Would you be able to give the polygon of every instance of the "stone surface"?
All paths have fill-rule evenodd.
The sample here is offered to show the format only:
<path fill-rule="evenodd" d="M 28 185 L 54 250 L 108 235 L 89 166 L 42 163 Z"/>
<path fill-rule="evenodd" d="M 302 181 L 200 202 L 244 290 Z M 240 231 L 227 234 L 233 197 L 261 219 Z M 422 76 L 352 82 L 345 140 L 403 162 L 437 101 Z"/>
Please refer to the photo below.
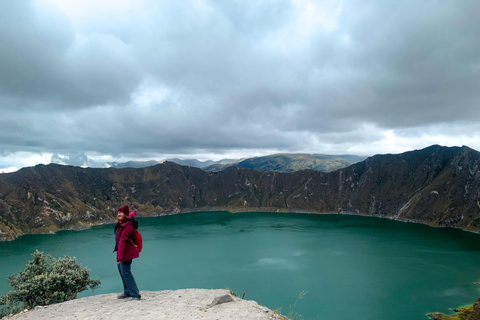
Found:
<path fill-rule="evenodd" d="M 433 320 L 439 320 L 444 319 L 442 318 L 446 315 L 444 313 L 438 312 L 432 312 L 434 313 L 429 313 L 428 316 Z"/>
<path fill-rule="evenodd" d="M 182 290 L 169 290 L 153 292 L 147 291 L 142 291 L 142 300 L 134 301 L 127 299 L 117 299 L 117 294 L 107 294 L 83 298 L 35 309 L 27 312 L 23 312 L 7 319 L 14 320 L 65 320 L 82 319 L 86 320 L 103 319 L 107 320 L 120 319 L 136 319 L 201 320 L 227 319 L 240 320 L 287 319 L 254 301 L 250 301 L 231 296 L 227 289 L 217 289 L 213 290 L 201 289 L 184 289 Z M 210 306 L 217 298 L 224 303 Z M 230 299 L 229 303 L 224 302 Z"/>
<path fill-rule="evenodd" d="M 480 320 L 480 297 L 475 303 L 473 306 L 473 310 L 468 320 Z"/>
<path fill-rule="evenodd" d="M 217 297 L 216 296 L 212 302 L 209 306 L 212 307 L 216 305 L 222 304 L 225 303 L 232 302 L 234 301 L 233 297 L 229 294 L 228 294 L 221 296 Z"/>

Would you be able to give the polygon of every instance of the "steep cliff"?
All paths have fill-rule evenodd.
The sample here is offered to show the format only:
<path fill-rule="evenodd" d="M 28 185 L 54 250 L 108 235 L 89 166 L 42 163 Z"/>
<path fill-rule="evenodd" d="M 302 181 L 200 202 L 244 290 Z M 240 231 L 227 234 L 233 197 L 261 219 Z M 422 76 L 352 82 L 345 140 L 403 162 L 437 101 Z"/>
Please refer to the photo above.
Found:
<path fill-rule="evenodd" d="M 424 149 L 393 155 L 377 155 L 343 169 L 328 173 L 306 170 L 289 173 L 271 172 L 260 172 L 252 169 L 232 167 L 220 172 L 212 172 L 168 162 L 146 168 L 96 169 L 56 165 L 42 165 L 22 169 L 17 172 L 0 175 L 0 239 L 5 240 L 27 233 L 43 233 L 64 229 L 81 228 L 100 223 L 112 222 L 115 217 L 117 207 L 126 202 L 134 205 L 144 215 L 166 214 L 199 210 L 262 211 L 294 211 L 329 213 L 350 213 L 426 223 L 435 226 L 455 227 L 480 232 L 480 153 L 467 147 L 443 147 L 436 145 Z"/>

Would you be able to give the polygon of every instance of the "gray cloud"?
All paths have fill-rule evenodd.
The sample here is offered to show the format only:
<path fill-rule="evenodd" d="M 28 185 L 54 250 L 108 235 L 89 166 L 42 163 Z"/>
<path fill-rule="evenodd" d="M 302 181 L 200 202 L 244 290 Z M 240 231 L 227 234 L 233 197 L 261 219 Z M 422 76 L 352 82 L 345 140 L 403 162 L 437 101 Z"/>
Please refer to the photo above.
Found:
<path fill-rule="evenodd" d="M 473 1 L 407 1 L 401 2 L 359 1 L 311 1 L 317 11 L 301 5 L 309 1 L 265 1 L 251 2 L 173 1 L 134 3 L 127 10 L 95 11 L 94 7 L 77 16 L 41 1 L 3 1 L 0 6 L 0 123 L 4 132 L 0 137 L 0 148 L 7 152 L 29 151 L 57 154 L 56 159 L 85 161 L 75 156 L 90 152 L 119 156 L 128 154 L 221 153 L 231 150 L 268 149 L 321 152 L 364 145 L 372 150 L 384 137 L 382 131 L 394 130 L 399 137 L 412 137 L 421 133 L 434 135 L 442 128 L 457 128 L 448 132 L 453 137 L 464 131 L 479 136 L 480 72 L 479 38 L 480 3 Z"/>
<path fill-rule="evenodd" d="M 2 1 L 0 36 L 1 43 L 0 50 L 0 92 L 3 97 L 16 98 L 20 103 L 9 105 L 15 108 L 34 108 L 40 105 L 43 110 L 51 108 L 62 109 L 73 107 L 82 108 L 98 104 L 127 102 L 131 92 L 140 80 L 135 59 L 130 55 L 128 46 L 111 34 L 90 34 L 86 37 L 76 33 L 66 17 L 58 10 L 50 6 L 42 7 L 39 2 L 25 1 L 18 2 Z"/>

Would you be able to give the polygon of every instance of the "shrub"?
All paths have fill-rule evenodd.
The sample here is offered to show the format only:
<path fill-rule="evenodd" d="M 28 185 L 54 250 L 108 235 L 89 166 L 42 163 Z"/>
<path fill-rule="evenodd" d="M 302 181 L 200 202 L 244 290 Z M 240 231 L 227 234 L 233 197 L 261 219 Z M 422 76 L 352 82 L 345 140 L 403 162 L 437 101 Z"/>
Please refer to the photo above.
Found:
<path fill-rule="evenodd" d="M 0 305 L 4 306 L 0 310 L 0 317 L 16 313 L 24 309 L 31 309 L 39 306 L 62 302 L 76 298 L 78 293 L 86 290 L 89 288 L 94 289 L 100 286 L 101 281 L 97 279 L 90 279 L 90 271 L 86 268 L 82 268 L 81 264 L 77 263 L 76 258 L 71 258 L 68 256 L 56 259 L 51 256 L 37 250 L 32 254 L 33 258 L 26 266 L 25 270 L 19 273 L 18 276 L 12 275 L 8 277 L 8 283 L 14 290 L 6 293 L 0 297 Z"/>

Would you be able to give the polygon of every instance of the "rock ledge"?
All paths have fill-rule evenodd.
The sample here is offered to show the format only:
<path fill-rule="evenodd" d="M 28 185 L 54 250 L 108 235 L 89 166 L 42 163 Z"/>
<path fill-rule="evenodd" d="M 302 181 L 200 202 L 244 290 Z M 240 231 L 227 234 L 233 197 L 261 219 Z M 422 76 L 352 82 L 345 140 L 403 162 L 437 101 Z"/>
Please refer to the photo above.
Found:
<path fill-rule="evenodd" d="M 92 296 L 43 307 L 38 307 L 33 310 L 18 314 L 6 319 L 18 320 L 29 319 L 41 320 L 80 319 L 84 320 L 105 319 L 170 319 L 174 320 L 187 319 L 195 320 L 234 319 L 242 320 L 247 319 L 288 319 L 263 306 L 254 301 L 243 300 L 230 294 L 228 289 L 183 289 L 182 290 L 148 291 L 142 291 L 142 300 L 134 301 L 127 299 L 117 299 L 117 294 L 108 294 Z"/>

